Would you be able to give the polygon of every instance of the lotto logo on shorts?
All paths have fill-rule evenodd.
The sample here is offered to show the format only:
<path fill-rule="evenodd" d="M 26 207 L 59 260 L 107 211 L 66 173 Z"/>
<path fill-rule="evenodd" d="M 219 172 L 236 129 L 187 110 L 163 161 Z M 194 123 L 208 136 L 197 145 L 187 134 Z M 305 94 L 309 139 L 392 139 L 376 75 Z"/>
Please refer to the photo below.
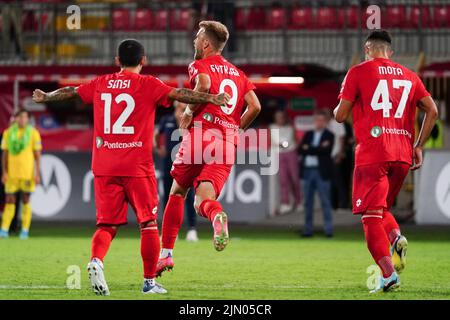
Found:
<path fill-rule="evenodd" d="M 370 132 L 371 134 L 374 138 L 379 138 L 377 137 L 381 136 L 382 132 L 383 132 L 382 128 L 378 126 L 374 126 L 371 130 Z"/>
<path fill-rule="evenodd" d="M 361 206 L 362 200 L 360 199 L 359 198 L 356 202 L 356 206 L 359 207 Z"/>

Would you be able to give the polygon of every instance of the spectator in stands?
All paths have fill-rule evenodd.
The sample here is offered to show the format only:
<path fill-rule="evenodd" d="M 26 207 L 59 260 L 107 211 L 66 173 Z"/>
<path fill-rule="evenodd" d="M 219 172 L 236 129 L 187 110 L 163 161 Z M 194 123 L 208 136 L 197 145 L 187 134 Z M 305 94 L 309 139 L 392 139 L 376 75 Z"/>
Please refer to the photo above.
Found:
<path fill-rule="evenodd" d="M 271 142 L 273 146 L 279 146 L 279 180 L 281 204 L 279 210 L 279 214 L 286 214 L 294 209 L 299 211 L 301 203 L 300 187 L 298 167 L 298 157 L 297 152 L 298 144 L 295 137 L 295 128 L 288 120 L 286 112 L 282 110 L 275 111 L 274 119 L 274 123 L 270 125 L 271 135 Z M 293 198 L 293 204 L 291 204 L 290 198 Z"/>
<path fill-rule="evenodd" d="M 40 135 L 38 131 L 29 124 L 29 115 L 27 111 L 23 110 L 19 110 L 16 114 L 16 121 L 4 132 L 1 147 L 3 151 L 2 158 L 2 181 L 5 185 L 6 203 L 2 218 L 0 234 L 0 238 L 8 238 L 10 226 L 14 216 L 16 208 L 16 193 L 22 190 L 22 229 L 20 235 L 20 239 L 28 239 L 29 231 L 31 223 L 32 211 L 30 200 L 31 193 L 34 192 L 35 185 L 40 183 L 40 156 L 42 148 Z"/>
<path fill-rule="evenodd" d="M 11 53 L 11 26 L 14 30 L 14 37 L 15 51 L 17 55 L 24 57 L 24 52 L 22 26 L 22 10 L 21 6 L 20 1 L 8 0 L 2 2 L 1 15 L 2 13 L 2 42 L 3 54 L 7 55 Z"/>
<path fill-rule="evenodd" d="M 314 129 L 306 132 L 300 145 L 299 151 L 302 156 L 301 167 L 301 176 L 304 182 L 305 214 L 305 224 L 303 232 L 303 237 L 311 237 L 313 234 L 313 221 L 314 199 L 316 190 L 319 194 L 324 220 L 324 230 L 327 237 L 333 237 L 333 232 L 331 202 L 330 189 L 332 173 L 332 161 L 331 154 L 334 143 L 334 136 L 332 132 L 327 129 L 328 121 L 328 112 L 324 111 L 317 111 L 314 115 Z"/>
<path fill-rule="evenodd" d="M 174 102 L 175 106 L 175 112 L 170 114 L 165 115 L 160 119 L 157 130 L 154 136 L 155 138 L 156 151 L 163 161 L 163 177 L 164 195 L 163 202 L 161 207 L 165 207 L 170 193 L 170 189 L 172 185 L 173 179 L 170 173 L 172 165 L 172 156 L 176 156 L 177 148 L 181 140 L 181 135 L 178 129 L 179 122 L 186 106 L 184 103 Z M 198 237 L 196 229 L 196 213 L 193 205 L 194 203 L 194 194 L 193 190 L 190 190 L 187 195 L 187 201 L 185 201 L 185 208 L 187 216 L 187 221 L 188 231 L 185 240 L 194 242 L 198 241 Z M 160 143 L 161 135 L 163 138 L 163 143 Z"/>
<path fill-rule="evenodd" d="M 334 143 L 331 155 L 333 162 L 333 171 L 331 191 L 332 204 L 335 209 L 340 208 L 345 208 L 348 201 L 348 195 L 346 192 L 346 188 L 344 180 L 343 169 L 345 158 L 345 146 L 346 130 L 344 124 L 338 122 L 332 117 L 330 112 L 329 119 L 328 128 L 334 135 Z"/>

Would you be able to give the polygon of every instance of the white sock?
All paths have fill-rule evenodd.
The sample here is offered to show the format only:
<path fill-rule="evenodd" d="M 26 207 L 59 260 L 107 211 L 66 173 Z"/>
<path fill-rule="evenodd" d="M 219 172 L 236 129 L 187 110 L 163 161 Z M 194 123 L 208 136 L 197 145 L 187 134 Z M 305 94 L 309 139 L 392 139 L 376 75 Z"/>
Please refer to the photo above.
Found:
<path fill-rule="evenodd" d="M 160 258 L 165 258 L 169 256 L 169 255 L 172 256 L 172 253 L 173 249 L 167 249 L 163 248 L 160 253 Z"/>
<path fill-rule="evenodd" d="M 155 278 L 150 279 L 146 278 L 144 278 L 144 281 L 148 281 L 151 286 L 154 286 L 156 283 Z"/>

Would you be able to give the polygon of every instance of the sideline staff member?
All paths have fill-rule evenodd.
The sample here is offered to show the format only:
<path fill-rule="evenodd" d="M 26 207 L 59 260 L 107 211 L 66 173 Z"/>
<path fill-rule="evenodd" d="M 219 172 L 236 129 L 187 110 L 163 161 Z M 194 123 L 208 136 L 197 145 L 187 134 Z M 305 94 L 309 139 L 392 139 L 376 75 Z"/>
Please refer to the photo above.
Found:
<path fill-rule="evenodd" d="M 15 213 L 16 193 L 21 190 L 23 194 L 22 223 L 22 229 L 20 235 L 20 239 L 27 239 L 31 223 L 32 211 L 30 201 L 30 195 L 35 189 L 35 185 L 40 183 L 40 159 L 42 147 L 40 134 L 36 129 L 29 124 L 29 113 L 25 110 L 19 110 L 15 115 L 15 122 L 4 132 L 1 147 L 3 151 L 2 158 L 2 180 L 5 185 L 6 203 L 2 219 L 0 234 L 0 238 L 8 238 L 10 225 Z"/>

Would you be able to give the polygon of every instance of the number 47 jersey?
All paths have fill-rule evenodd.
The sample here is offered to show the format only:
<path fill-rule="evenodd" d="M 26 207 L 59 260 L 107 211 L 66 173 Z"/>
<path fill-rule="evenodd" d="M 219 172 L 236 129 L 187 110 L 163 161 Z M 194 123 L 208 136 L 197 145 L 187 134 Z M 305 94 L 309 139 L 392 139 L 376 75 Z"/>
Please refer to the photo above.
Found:
<path fill-rule="evenodd" d="M 399 162 L 412 163 L 413 146 L 415 135 L 414 125 L 416 107 L 419 100 L 430 95 L 424 87 L 423 83 L 415 73 L 390 59 L 378 58 L 364 62 L 353 67 L 349 70 L 342 84 L 340 95 L 341 99 L 353 102 L 353 124 L 357 143 L 355 153 L 355 165 L 361 165 L 385 162 Z"/>
<path fill-rule="evenodd" d="M 152 149 L 155 113 L 157 105 L 170 106 L 169 93 L 173 88 L 164 84 L 158 79 L 154 77 L 141 75 L 124 70 L 117 73 L 101 76 L 85 84 L 80 85 L 77 90 L 78 94 L 85 104 L 93 104 L 94 118 L 94 134 L 92 164 L 94 176 L 108 176 L 139 177 L 154 176 L 154 168 L 152 154 Z"/>
<path fill-rule="evenodd" d="M 196 78 L 198 74 L 207 74 L 210 78 L 210 89 L 209 93 L 214 94 L 226 92 L 231 97 L 228 105 L 220 107 L 212 104 L 207 104 L 202 106 L 196 111 L 192 122 L 194 126 L 201 123 L 203 130 L 213 129 L 218 130 L 225 136 L 236 135 L 240 125 L 240 120 L 245 102 L 245 96 L 250 90 L 254 90 L 255 86 L 251 83 L 243 72 L 233 65 L 220 55 L 215 55 L 192 62 L 188 67 L 190 85 L 193 90 L 196 83 Z"/>

